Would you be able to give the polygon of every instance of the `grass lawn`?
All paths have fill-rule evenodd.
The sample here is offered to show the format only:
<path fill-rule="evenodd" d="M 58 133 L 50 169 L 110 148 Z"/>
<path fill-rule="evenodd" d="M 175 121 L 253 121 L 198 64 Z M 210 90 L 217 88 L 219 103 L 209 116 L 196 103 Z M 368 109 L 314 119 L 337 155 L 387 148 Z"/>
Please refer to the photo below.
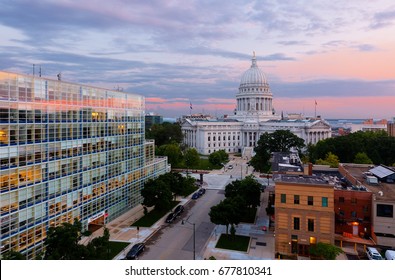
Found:
<path fill-rule="evenodd" d="M 216 248 L 226 249 L 231 250 L 242 251 L 246 252 L 248 250 L 250 239 L 251 238 L 247 236 L 235 235 L 233 238 L 231 235 L 221 234 L 221 235 L 216 245 Z"/>
<path fill-rule="evenodd" d="M 150 227 L 151 226 L 170 211 L 177 205 L 179 204 L 179 201 L 172 201 L 171 205 L 172 206 L 168 209 L 161 210 L 159 211 L 155 209 L 151 211 L 148 213 L 131 225 L 132 226 L 146 227 Z"/>
<path fill-rule="evenodd" d="M 257 208 L 249 208 L 246 210 L 246 214 L 247 215 L 243 216 L 243 218 L 241 222 L 244 223 L 255 223 L 255 215 L 256 217 Z"/>
<path fill-rule="evenodd" d="M 125 242 L 116 242 L 110 241 L 109 260 L 111 260 L 129 245 L 131 243 Z"/>

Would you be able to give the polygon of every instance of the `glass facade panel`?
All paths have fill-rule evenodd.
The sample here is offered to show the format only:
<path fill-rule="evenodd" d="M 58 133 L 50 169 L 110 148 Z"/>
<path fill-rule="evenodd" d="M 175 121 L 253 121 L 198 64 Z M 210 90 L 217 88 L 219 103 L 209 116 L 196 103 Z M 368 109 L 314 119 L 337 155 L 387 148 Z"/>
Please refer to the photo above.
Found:
<path fill-rule="evenodd" d="M 11 250 L 18 251 L 33 259 L 43 248 L 43 242 L 49 227 L 72 221 L 77 218 L 82 222 L 84 229 L 88 229 L 90 218 L 102 212 L 107 212 L 104 223 L 109 222 L 142 202 L 140 191 L 147 179 L 158 176 L 168 171 L 167 158 L 154 159 L 154 148 L 147 153 L 144 137 L 144 98 L 138 95 L 25 75 L 4 72 L 0 72 L 0 166 L 1 208 L 1 254 Z"/>

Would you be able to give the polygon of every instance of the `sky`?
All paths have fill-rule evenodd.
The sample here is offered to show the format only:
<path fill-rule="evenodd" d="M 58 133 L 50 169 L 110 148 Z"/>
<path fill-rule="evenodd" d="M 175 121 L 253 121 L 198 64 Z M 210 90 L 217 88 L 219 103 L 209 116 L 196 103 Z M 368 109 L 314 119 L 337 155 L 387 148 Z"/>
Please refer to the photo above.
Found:
<path fill-rule="evenodd" d="M 320 115 L 325 119 L 336 118 L 391 119 L 395 117 L 395 2 L 391 0 L 322 0 L 318 1 L 296 0 L 292 1 L 246 0 L 110 0 L 0 0 L 0 70 L 29 74 L 41 68 L 42 77 L 55 78 L 61 72 L 63 81 L 86 84 L 145 95 L 146 111 L 172 118 L 191 113 L 203 113 L 217 116 L 232 115 L 236 105 L 236 96 L 242 75 L 250 68 L 252 55 L 256 53 L 258 65 L 265 74 L 272 91 L 274 108 L 278 114 L 301 113 L 307 116 Z"/>

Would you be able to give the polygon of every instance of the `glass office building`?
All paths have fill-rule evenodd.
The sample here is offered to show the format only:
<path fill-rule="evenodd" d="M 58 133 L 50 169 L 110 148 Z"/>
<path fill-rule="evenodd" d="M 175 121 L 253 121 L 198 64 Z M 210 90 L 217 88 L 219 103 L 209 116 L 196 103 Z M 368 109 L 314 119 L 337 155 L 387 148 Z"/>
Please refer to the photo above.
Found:
<path fill-rule="evenodd" d="M 20 252 L 26 255 L 28 259 L 34 258 L 43 248 L 47 230 L 64 222 L 72 222 L 77 217 L 83 224 L 84 229 L 88 229 L 92 226 L 105 224 L 142 202 L 140 192 L 145 181 L 168 171 L 167 158 L 156 158 L 154 154 L 154 142 L 144 140 L 144 98 L 138 95 L 32 76 L 4 72 L 0 72 L 0 177 L 1 199 L 1 254 L 11 250 Z"/>

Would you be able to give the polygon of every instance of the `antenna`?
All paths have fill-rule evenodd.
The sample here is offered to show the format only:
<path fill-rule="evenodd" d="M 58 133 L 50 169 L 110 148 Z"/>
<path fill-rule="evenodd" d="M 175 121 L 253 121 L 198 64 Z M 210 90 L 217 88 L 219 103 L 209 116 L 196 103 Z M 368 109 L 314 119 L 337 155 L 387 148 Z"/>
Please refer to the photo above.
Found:
<path fill-rule="evenodd" d="M 35 64 L 33 64 L 33 78 L 35 75 Z"/>

